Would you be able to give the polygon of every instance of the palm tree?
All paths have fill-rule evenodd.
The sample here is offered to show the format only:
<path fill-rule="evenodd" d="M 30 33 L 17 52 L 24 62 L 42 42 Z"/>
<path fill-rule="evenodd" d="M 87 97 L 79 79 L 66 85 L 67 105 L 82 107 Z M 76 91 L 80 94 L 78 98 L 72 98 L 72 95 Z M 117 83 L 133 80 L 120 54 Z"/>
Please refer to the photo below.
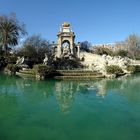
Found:
<path fill-rule="evenodd" d="M 3 47 L 5 51 L 5 53 L 7 53 L 8 47 L 9 46 L 14 46 L 18 44 L 19 31 L 19 27 L 15 24 L 11 22 L 13 21 L 7 20 L 0 22 L 0 43 Z"/>

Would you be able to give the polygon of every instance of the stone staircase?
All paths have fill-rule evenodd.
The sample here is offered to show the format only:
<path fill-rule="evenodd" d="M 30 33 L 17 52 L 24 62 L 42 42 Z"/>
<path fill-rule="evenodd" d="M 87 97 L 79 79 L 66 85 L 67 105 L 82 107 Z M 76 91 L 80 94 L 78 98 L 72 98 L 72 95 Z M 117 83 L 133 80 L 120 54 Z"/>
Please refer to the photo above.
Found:
<path fill-rule="evenodd" d="M 24 76 L 35 77 L 35 72 L 31 69 L 27 69 L 25 70 L 21 70 L 18 72 L 15 73 L 20 76 Z"/>
<path fill-rule="evenodd" d="M 59 79 L 87 79 L 85 80 L 90 79 L 101 78 L 105 78 L 104 77 L 102 74 L 102 73 L 97 72 L 93 71 L 89 71 L 85 70 L 86 71 L 82 70 L 70 70 L 64 71 L 66 70 L 61 70 L 56 72 L 60 73 L 61 76 L 57 76 L 54 78 Z"/>
<path fill-rule="evenodd" d="M 57 70 L 58 75 L 53 78 L 58 79 L 86 79 L 84 80 L 99 78 L 104 78 L 104 75 L 103 77 L 102 73 L 97 72 L 88 70 Z M 20 70 L 19 72 L 15 73 L 20 76 L 35 77 L 36 77 L 35 72 L 31 69 L 28 70 L 28 69 L 24 70 Z"/>

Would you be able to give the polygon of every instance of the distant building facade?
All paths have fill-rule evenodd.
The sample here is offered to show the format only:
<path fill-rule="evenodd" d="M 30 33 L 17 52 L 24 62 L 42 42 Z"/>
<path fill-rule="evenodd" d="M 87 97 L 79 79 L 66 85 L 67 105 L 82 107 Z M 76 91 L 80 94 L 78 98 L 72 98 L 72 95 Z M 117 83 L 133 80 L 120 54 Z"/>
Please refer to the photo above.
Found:
<path fill-rule="evenodd" d="M 101 44 L 97 44 L 93 45 L 92 49 L 93 51 L 97 49 L 98 47 L 101 48 L 106 48 L 114 52 L 116 51 L 123 50 L 127 50 L 127 46 L 126 48 L 127 45 L 125 43 L 121 42 L 119 43 L 113 43 Z"/>

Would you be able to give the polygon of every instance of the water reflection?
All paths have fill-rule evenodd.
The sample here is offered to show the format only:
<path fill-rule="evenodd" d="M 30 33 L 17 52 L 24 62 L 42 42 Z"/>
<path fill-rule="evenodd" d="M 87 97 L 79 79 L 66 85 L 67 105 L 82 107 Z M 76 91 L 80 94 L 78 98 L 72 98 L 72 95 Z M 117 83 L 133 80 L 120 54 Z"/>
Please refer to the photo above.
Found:
<path fill-rule="evenodd" d="M 61 81 L 55 80 L 41 81 L 37 81 L 30 79 L 24 79 L 16 77 L 11 77 L 3 75 L 0 75 L 0 98 L 2 95 L 11 96 L 15 96 L 27 102 L 28 103 L 34 103 L 38 104 L 43 101 L 41 100 L 44 98 L 48 99 L 52 97 L 55 97 L 59 106 L 60 110 L 65 113 L 69 113 L 75 101 L 76 96 L 84 94 L 90 95 L 93 94 L 95 95 L 95 99 L 97 97 L 105 98 L 108 94 L 117 93 L 121 94 L 119 95 L 121 96 L 125 96 L 129 101 L 134 102 L 139 102 L 140 100 L 140 92 L 139 94 L 140 88 L 139 84 L 140 82 L 140 76 L 139 74 L 137 75 L 125 77 L 122 77 L 118 79 L 101 79 L 90 81 Z"/>
<path fill-rule="evenodd" d="M 60 107 L 61 111 L 67 113 L 69 112 L 70 108 L 74 101 L 74 94 L 76 94 L 77 90 L 73 83 L 73 82 L 66 81 L 62 81 L 60 82 L 56 82 L 55 85 L 55 95 Z"/>

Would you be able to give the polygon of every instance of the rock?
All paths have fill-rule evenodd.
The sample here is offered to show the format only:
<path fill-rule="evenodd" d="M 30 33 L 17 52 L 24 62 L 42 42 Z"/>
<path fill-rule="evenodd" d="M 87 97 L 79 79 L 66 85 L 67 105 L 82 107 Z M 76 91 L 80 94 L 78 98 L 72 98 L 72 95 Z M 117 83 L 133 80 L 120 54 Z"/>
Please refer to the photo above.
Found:
<path fill-rule="evenodd" d="M 36 79 L 39 80 L 44 80 L 45 78 L 46 77 L 38 74 L 36 74 Z"/>
<path fill-rule="evenodd" d="M 119 66 L 123 71 L 125 73 L 130 73 L 127 70 L 127 66 L 132 64 L 133 60 L 129 58 L 125 57 L 126 58 L 123 58 L 119 56 L 115 56 L 103 55 L 102 56 L 95 54 L 85 52 L 81 52 L 81 56 L 84 56 L 84 61 L 81 63 L 84 65 L 90 70 L 97 71 L 107 76 L 106 71 L 106 66 L 115 65 Z M 114 77 L 114 75 L 108 75 L 108 77 Z"/>

